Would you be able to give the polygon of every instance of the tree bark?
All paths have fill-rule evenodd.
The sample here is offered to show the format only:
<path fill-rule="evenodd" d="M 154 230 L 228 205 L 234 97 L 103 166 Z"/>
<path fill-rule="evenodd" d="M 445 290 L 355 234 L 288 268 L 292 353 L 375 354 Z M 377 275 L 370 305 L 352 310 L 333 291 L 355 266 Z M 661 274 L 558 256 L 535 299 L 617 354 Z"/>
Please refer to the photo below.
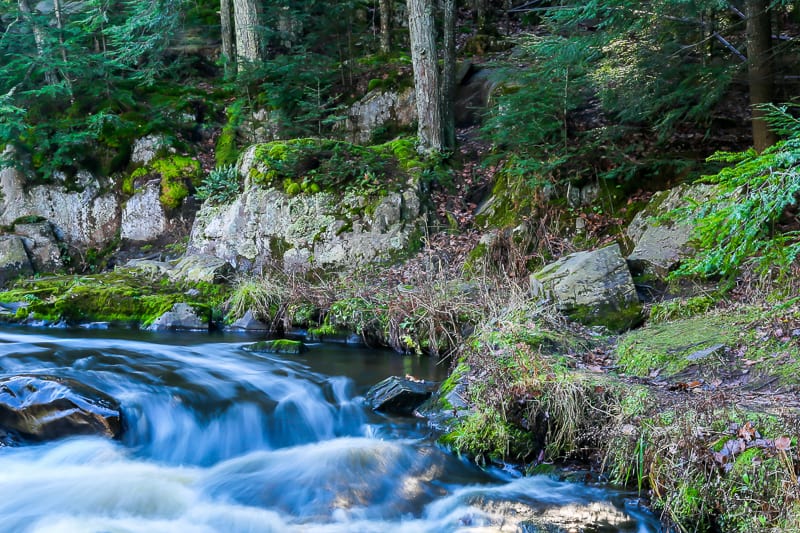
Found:
<path fill-rule="evenodd" d="M 757 106 L 772 102 L 773 96 L 773 73 L 771 41 L 772 37 L 769 8 L 769 0 L 746 0 L 746 24 L 749 90 L 752 113 L 752 127 L 754 148 L 760 153 L 776 142 L 775 136 L 770 130 L 765 120 L 765 112 Z"/>
<path fill-rule="evenodd" d="M 46 36 L 42 28 L 36 22 L 33 17 L 33 12 L 28 0 L 18 0 L 18 5 L 24 19 L 28 21 L 31 26 L 38 55 L 46 63 Z M 54 85 L 57 80 L 54 72 L 49 68 L 44 71 L 45 82 L 49 85 Z"/>
<path fill-rule="evenodd" d="M 408 0 L 409 29 L 418 121 L 418 148 L 421 153 L 443 150 L 441 103 L 434 21 L 432 0 Z"/>
<path fill-rule="evenodd" d="M 392 0 L 379 0 L 380 32 L 380 51 L 384 54 L 389 54 L 391 50 L 391 30 L 392 8 Z"/>
<path fill-rule="evenodd" d="M 441 96 L 442 102 L 442 126 L 444 147 L 449 150 L 454 150 L 456 146 L 454 106 L 456 91 L 456 55 L 455 34 L 456 12 L 456 0 L 442 0 L 443 20 L 443 60 Z"/>
<path fill-rule="evenodd" d="M 260 20 L 258 3 L 254 0 L 233 0 L 233 5 L 235 32 L 235 41 L 237 65 L 239 71 L 243 70 L 249 65 L 258 62 L 261 58 L 261 41 L 259 33 Z"/>
<path fill-rule="evenodd" d="M 221 57 L 224 67 L 226 77 L 230 74 L 231 67 L 236 61 L 234 42 L 235 37 L 234 30 L 231 0 L 220 0 L 221 41 Z"/>

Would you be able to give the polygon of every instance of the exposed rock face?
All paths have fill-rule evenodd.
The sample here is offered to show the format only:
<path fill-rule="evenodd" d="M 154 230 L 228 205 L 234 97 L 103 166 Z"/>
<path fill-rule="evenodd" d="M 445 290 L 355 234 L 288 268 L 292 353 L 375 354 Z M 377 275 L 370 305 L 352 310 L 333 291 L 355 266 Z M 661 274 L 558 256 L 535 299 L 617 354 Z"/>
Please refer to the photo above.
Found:
<path fill-rule="evenodd" d="M 374 410 L 402 416 L 409 416 L 431 396 L 437 385 L 433 382 L 419 381 L 396 376 L 392 376 L 370 388 L 366 395 L 366 400 Z"/>
<path fill-rule="evenodd" d="M 60 269 L 63 265 L 62 260 L 62 249 L 50 223 L 46 221 L 41 222 L 25 223 L 18 223 L 14 225 L 14 233 L 23 237 L 23 242 L 36 272 L 53 272 Z"/>
<path fill-rule="evenodd" d="M 89 184 L 80 192 L 66 191 L 61 185 L 38 185 L 26 191 L 24 187 L 24 176 L 14 168 L 5 168 L 0 171 L 0 225 L 11 225 L 15 220 L 27 216 L 39 216 L 51 222 L 57 237 L 69 243 L 81 246 L 100 246 L 111 241 L 115 236 L 120 224 L 120 214 L 119 203 L 113 194 L 101 192 L 99 184 L 90 174 L 83 172 L 83 176 L 76 181 Z"/>
<path fill-rule="evenodd" d="M 413 86 L 400 91 L 376 89 L 368 93 L 348 110 L 344 127 L 348 133 L 348 140 L 353 143 L 368 144 L 372 139 L 378 129 L 387 127 L 402 128 L 410 127 L 416 119 L 415 96 Z"/>
<path fill-rule="evenodd" d="M 210 328 L 208 322 L 201 319 L 190 305 L 183 303 L 176 303 L 171 310 L 165 313 L 154 321 L 147 329 L 151 331 L 206 331 Z"/>
<path fill-rule="evenodd" d="M 0 285 L 4 284 L 9 280 L 17 277 L 21 275 L 31 275 L 34 273 L 32 265 L 24 246 L 22 238 L 15 236 L 5 236 L 0 238 Z"/>
<path fill-rule="evenodd" d="M 631 274 L 617 244 L 597 250 L 570 254 L 546 266 L 540 271 L 531 276 L 531 288 L 534 296 L 552 299 L 556 304 L 559 310 L 586 324 L 595 325 L 603 325 L 617 331 L 623 330 L 631 327 L 639 321 L 641 308 Z"/>
<path fill-rule="evenodd" d="M 121 214 L 121 238 L 133 241 L 144 242 L 156 240 L 168 230 L 168 220 L 163 206 L 160 200 L 160 185 L 157 179 L 147 183 L 130 198 L 126 202 Z"/>
<path fill-rule="evenodd" d="M 14 432 L 30 440 L 41 441 L 61 438 L 76 435 L 100 435 L 112 438 L 119 436 L 122 428 L 120 406 L 112 399 L 95 390 L 74 381 L 47 377 L 25 376 L 17 376 L 0 380 L 0 428 Z"/>
<path fill-rule="evenodd" d="M 279 263 L 287 271 L 306 271 L 314 267 L 335 267 L 362 264 L 405 249 L 424 223 L 420 209 L 420 200 L 415 187 L 402 192 L 389 193 L 371 203 L 359 194 L 323 192 L 290 196 L 279 190 L 247 184 L 243 193 L 230 204 L 218 206 L 204 204 L 195 218 L 187 253 L 212 255 L 223 259 L 239 271 L 255 271 L 266 263 Z M 252 147 L 242 157 L 240 172 L 247 177 L 254 160 Z"/>
<path fill-rule="evenodd" d="M 643 273 L 652 274 L 663 278 L 672 270 L 677 267 L 681 260 L 693 254 L 689 242 L 692 226 L 691 217 L 675 222 L 655 222 L 654 217 L 666 214 L 675 209 L 689 207 L 692 202 L 701 202 L 710 196 L 711 186 L 699 184 L 697 185 L 683 185 L 655 194 L 646 208 L 636 215 L 627 230 L 627 235 L 635 244 L 635 248 L 629 256 L 628 261 L 632 271 L 638 274 Z"/>

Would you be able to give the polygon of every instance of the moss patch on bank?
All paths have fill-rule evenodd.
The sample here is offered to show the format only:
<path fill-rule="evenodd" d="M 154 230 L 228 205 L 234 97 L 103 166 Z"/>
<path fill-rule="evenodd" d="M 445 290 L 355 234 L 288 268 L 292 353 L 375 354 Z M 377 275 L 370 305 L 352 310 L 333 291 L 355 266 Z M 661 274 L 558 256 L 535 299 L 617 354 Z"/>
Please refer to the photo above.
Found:
<path fill-rule="evenodd" d="M 15 316 L 14 320 L 34 319 L 51 321 L 64 320 L 72 324 L 97 321 L 129 325 L 147 326 L 177 303 L 187 303 L 203 314 L 211 316 L 213 310 L 220 307 L 224 297 L 225 287 L 202 283 L 195 284 L 173 283 L 166 278 L 156 277 L 137 271 L 117 270 L 113 272 L 80 276 L 61 276 L 16 281 L 8 290 L 0 293 L 0 303 L 22 303 Z"/>

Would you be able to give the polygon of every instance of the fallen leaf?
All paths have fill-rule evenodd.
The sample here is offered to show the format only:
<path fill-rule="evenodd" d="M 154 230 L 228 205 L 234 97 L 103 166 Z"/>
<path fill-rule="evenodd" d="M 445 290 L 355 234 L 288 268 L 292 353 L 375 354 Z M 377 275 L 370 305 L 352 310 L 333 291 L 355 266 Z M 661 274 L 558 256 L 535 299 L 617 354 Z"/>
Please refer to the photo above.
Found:
<path fill-rule="evenodd" d="M 791 444 L 791 439 L 788 437 L 780 437 L 776 438 L 774 443 L 776 450 L 783 451 L 789 451 Z"/>
<path fill-rule="evenodd" d="M 751 441 L 756 435 L 756 431 L 751 422 L 747 421 L 742 427 L 740 427 L 736 435 L 745 442 Z"/>

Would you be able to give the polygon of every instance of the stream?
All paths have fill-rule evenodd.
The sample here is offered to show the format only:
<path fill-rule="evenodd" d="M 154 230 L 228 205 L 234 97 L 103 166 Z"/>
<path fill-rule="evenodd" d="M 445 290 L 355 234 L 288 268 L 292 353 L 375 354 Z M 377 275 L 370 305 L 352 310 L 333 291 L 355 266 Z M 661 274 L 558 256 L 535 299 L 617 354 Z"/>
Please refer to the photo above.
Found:
<path fill-rule="evenodd" d="M 112 396 L 122 405 L 124 432 L 120 440 L 81 436 L 37 445 L 0 447 L 0 530 L 11 532 L 179 532 L 401 532 L 512 531 L 659 532 L 659 521 L 636 504 L 635 494 L 607 486 L 565 482 L 546 476 L 521 477 L 509 469 L 482 469 L 441 449 L 423 420 L 378 415 L 367 408 L 362 397 L 368 388 L 389 375 L 412 374 L 419 378 L 442 379 L 446 369 L 427 358 L 404 357 L 391 353 L 323 344 L 300 356 L 265 355 L 243 351 L 242 346 L 256 339 L 239 335 L 159 334 L 134 331 L 67 331 L 0 329 L 0 378 L 21 374 L 72 378 Z"/>

